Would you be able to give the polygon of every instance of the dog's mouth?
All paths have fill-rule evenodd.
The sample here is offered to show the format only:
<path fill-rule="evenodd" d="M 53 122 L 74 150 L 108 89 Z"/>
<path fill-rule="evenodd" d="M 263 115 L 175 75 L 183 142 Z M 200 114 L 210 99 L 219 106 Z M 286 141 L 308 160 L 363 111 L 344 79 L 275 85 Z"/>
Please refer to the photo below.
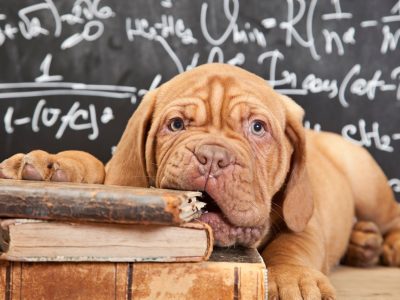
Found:
<path fill-rule="evenodd" d="M 222 211 L 220 208 L 217 204 L 215 200 L 206 192 L 202 192 L 202 202 L 206 203 L 205 209 L 204 213 L 221 213 L 222 215 Z"/>
<path fill-rule="evenodd" d="M 228 218 L 223 212 L 214 199 L 207 193 L 203 192 L 202 202 L 207 203 L 204 209 L 204 213 L 196 220 L 206 223 L 212 227 L 215 245 L 225 247 L 235 245 L 240 245 L 248 247 L 254 246 L 260 239 L 263 231 L 261 227 L 247 227 L 237 226 L 231 223 Z"/>

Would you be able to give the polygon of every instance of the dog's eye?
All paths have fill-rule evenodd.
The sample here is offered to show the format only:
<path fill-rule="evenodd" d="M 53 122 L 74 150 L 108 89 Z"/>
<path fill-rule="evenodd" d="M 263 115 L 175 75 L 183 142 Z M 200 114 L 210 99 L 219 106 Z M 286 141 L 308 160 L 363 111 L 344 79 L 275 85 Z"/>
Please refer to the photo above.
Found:
<path fill-rule="evenodd" d="M 265 123 L 259 120 L 255 120 L 251 123 L 250 128 L 251 133 L 257 136 L 262 136 L 265 132 Z"/>
<path fill-rule="evenodd" d="M 169 130 L 175 132 L 179 131 L 184 130 L 184 121 L 180 118 L 175 118 L 171 120 L 168 126 Z"/>

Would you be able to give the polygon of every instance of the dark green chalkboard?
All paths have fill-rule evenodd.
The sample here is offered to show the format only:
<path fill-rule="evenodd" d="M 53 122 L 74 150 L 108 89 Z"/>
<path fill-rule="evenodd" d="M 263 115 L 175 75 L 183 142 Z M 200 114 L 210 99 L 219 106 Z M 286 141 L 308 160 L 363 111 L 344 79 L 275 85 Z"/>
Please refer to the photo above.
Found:
<path fill-rule="evenodd" d="M 271 0 L 267 1 L 209 0 L 112 0 L 0 0 L 0 160 L 14 153 L 40 148 L 53 152 L 66 149 L 82 149 L 92 153 L 104 161 L 109 159 L 112 147 L 117 143 L 127 121 L 145 92 L 188 68 L 211 61 L 231 63 L 252 71 L 269 80 L 278 90 L 291 96 L 306 109 L 306 125 L 318 129 L 334 131 L 368 148 L 385 170 L 395 191 L 400 194 L 400 51 L 400 2 L 375 0 Z"/>

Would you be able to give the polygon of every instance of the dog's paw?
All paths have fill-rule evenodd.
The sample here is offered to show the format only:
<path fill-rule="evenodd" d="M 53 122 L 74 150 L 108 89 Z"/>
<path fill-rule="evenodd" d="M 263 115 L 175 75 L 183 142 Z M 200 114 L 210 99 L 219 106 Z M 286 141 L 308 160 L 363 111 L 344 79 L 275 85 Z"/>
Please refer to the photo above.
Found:
<path fill-rule="evenodd" d="M 400 230 L 398 230 L 388 234 L 385 238 L 383 245 L 382 262 L 386 265 L 396 267 L 400 267 Z"/>
<path fill-rule="evenodd" d="M 25 155 L 21 153 L 19 153 L 12 156 L 0 163 L 0 178 L 3 179 L 20 179 L 19 176 L 21 165 L 23 158 Z"/>
<path fill-rule="evenodd" d="M 369 267 L 378 264 L 382 250 L 383 238 L 377 225 L 373 222 L 359 221 L 354 225 L 353 230 L 351 234 L 349 243 L 347 251 L 345 255 L 342 260 L 342 263 L 347 265 L 361 267 Z"/>
<path fill-rule="evenodd" d="M 326 300 L 331 300 L 336 299 L 335 291 L 328 278 L 322 273 L 316 270 L 302 266 L 286 265 L 277 265 L 275 266 L 268 267 L 268 296 L 269 300 L 293 300 L 291 299 L 317 300 L 321 299 Z"/>
<path fill-rule="evenodd" d="M 105 174 L 103 164 L 94 157 L 87 153 L 79 151 L 66 151 L 53 155 L 41 150 L 36 150 L 26 154 L 18 153 L 0 163 L 0 178 L 7 179 L 29 180 L 42 181 L 69 182 L 103 183 Z"/>

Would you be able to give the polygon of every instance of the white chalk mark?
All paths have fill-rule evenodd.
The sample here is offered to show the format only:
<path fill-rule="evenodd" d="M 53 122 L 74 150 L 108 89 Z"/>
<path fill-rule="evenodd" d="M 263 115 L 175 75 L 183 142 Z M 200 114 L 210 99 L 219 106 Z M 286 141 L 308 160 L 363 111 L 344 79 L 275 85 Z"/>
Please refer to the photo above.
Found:
<path fill-rule="evenodd" d="M 382 135 L 380 131 L 380 126 L 378 122 L 373 122 L 370 130 L 367 129 L 367 125 L 365 120 L 360 119 L 357 125 L 352 124 L 348 124 L 343 127 L 341 132 L 343 137 L 350 141 L 354 143 L 362 146 L 369 147 L 375 146 L 377 150 L 388 152 L 394 152 L 394 148 L 391 144 L 392 141 L 389 135 Z"/>
<path fill-rule="evenodd" d="M 391 73 L 391 79 L 395 80 L 400 74 L 400 66 L 399 66 L 395 68 L 394 68 Z"/>
<path fill-rule="evenodd" d="M 265 52 L 259 55 L 257 62 L 258 64 L 262 64 L 266 59 L 271 58 L 271 60 L 269 70 L 269 76 L 268 80 L 270 85 L 273 87 L 280 84 L 278 80 L 276 80 L 276 68 L 278 60 L 282 60 L 284 59 L 284 55 L 277 49 L 274 50 Z"/>
<path fill-rule="evenodd" d="M 31 19 L 27 18 L 29 14 L 40 10 L 49 10 L 54 18 L 55 23 L 55 27 L 54 36 L 58 38 L 61 34 L 62 28 L 61 18 L 56 7 L 55 6 L 52 0 L 45 0 L 46 3 L 41 3 L 28 6 L 18 11 L 18 15 L 22 21 L 19 22 L 19 25 L 21 33 L 25 38 L 29 40 L 41 34 L 48 35 L 49 31 L 41 26 L 41 24 L 38 18 L 34 17 Z"/>
<path fill-rule="evenodd" d="M 360 26 L 364 28 L 369 27 L 377 26 L 378 25 L 378 21 L 374 20 L 365 20 L 367 21 L 362 21 L 360 24 Z"/>
<path fill-rule="evenodd" d="M 322 126 L 318 123 L 316 123 L 312 126 L 311 127 L 311 122 L 307 120 L 307 121 L 304 122 L 304 127 L 307 129 L 309 129 L 319 132 L 322 130 Z"/>
<path fill-rule="evenodd" d="M 46 100 L 42 99 L 37 103 L 37 104 L 33 114 L 32 121 L 32 129 L 34 132 L 38 132 L 40 131 L 39 124 L 39 120 L 42 110 L 46 104 Z"/>
<path fill-rule="evenodd" d="M 380 88 L 381 91 L 389 91 L 396 90 L 396 88 L 397 88 L 395 84 L 384 84 L 386 85 L 382 85 Z"/>
<path fill-rule="evenodd" d="M 134 36 L 140 36 L 146 39 L 151 41 L 154 40 L 160 43 L 161 45 L 173 61 L 175 64 L 179 73 L 183 73 L 184 69 L 182 63 L 179 58 L 173 50 L 165 39 L 165 38 L 157 34 L 155 28 L 151 28 L 151 32 L 147 33 L 142 30 L 144 29 L 138 30 L 136 30 L 132 29 L 132 21 L 129 17 L 126 20 L 126 31 L 129 41 L 133 41 L 134 40 Z M 144 27 L 148 27 L 148 23 L 147 25 Z"/>
<path fill-rule="evenodd" d="M 60 110 L 62 109 L 54 108 L 44 108 L 43 110 L 42 117 L 41 119 L 44 126 L 49 127 L 53 127 L 56 123 L 57 122 L 62 111 Z"/>
<path fill-rule="evenodd" d="M 55 136 L 56 139 L 60 139 L 63 135 L 68 126 L 71 130 L 79 131 L 88 129 L 92 129 L 92 133 L 88 136 L 89 140 L 95 140 L 98 136 L 99 132 L 96 117 L 96 113 L 94 105 L 92 104 L 89 105 L 89 111 L 83 109 L 79 109 L 80 105 L 80 102 L 75 102 L 71 107 L 67 114 L 61 117 L 61 124 Z M 80 119 L 86 121 L 90 121 L 87 123 L 76 123 Z"/>
<path fill-rule="evenodd" d="M 179 58 L 167 42 L 164 38 L 160 36 L 157 36 L 153 39 L 159 42 L 174 62 L 177 68 L 179 73 L 183 73 L 184 71 L 183 65 L 182 64 Z"/>
<path fill-rule="evenodd" d="M 14 108 L 13 107 L 9 107 L 7 110 L 6 115 L 5 113 L 4 119 L 5 131 L 9 134 L 13 133 L 14 131 L 13 127 L 12 126 L 12 117 L 14 112 Z"/>
<path fill-rule="evenodd" d="M 353 18 L 351 13 L 343 13 L 341 8 L 340 1 L 341 0 L 331 0 L 331 2 L 334 6 L 335 13 L 331 13 L 322 15 L 322 19 L 325 20 L 337 20 Z"/>
<path fill-rule="evenodd" d="M 198 61 L 200 56 L 201 55 L 197 52 L 193 55 L 191 63 L 186 67 L 186 71 L 190 70 L 197 66 L 198 65 Z"/>
<path fill-rule="evenodd" d="M 229 21 L 229 23 L 224 33 L 217 39 L 212 38 L 208 31 L 207 24 L 207 13 L 208 5 L 207 3 L 203 3 L 201 8 L 200 21 L 201 30 L 205 38 L 211 45 L 215 46 L 219 46 L 223 44 L 227 40 L 229 36 L 232 32 L 238 18 L 239 10 L 239 4 L 238 0 L 224 0 L 224 11 L 225 15 Z M 229 4 L 232 1 L 233 12 L 230 11 Z"/>
<path fill-rule="evenodd" d="M 4 31 L 5 36 L 12 40 L 16 38 L 15 37 L 19 30 L 17 29 L 19 28 L 14 27 L 9 24 L 6 24 L 3 33 Z M 1 40 L 0 43 L 1 45 Z"/>
<path fill-rule="evenodd" d="M 244 54 L 239 52 L 239 53 L 236 54 L 235 57 L 234 57 L 228 61 L 227 60 L 227 64 L 235 65 L 235 66 L 239 65 L 243 65 L 243 64 L 245 61 L 245 56 Z"/>
<path fill-rule="evenodd" d="M 224 61 L 224 54 L 221 48 L 216 46 L 210 50 L 209 55 L 207 61 L 207 63 L 214 63 L 212 62 L 223 63 Z M 215 59 L 216 57 L 216 61 Z"/>
<path fill-rule="evenodd" d="M 173 5 L 172 0 L 162 0 L 160 3 L 162 7 L 167 8 L 171 8 Z"/>
<path fill-rule="evenodd" d="M 117 93 L 100 91 L 82 90 L 45 90 L 43 91 L 38 91 L 16 92 L 0 93 L 0 99 L 17 98 L 43 97 L 48 96 L 75 95 L 88 96 L 103 97 L 107 98 L 124 99 L 131 98 L 133 94 L 129 93 Z"/>
<path fill-rule="evenodd" d="M 37 4 L 26 7 L 18 11 L 18 15 L 19 17 L 22 21 L 19 22 L 19 26 L 22 34 L 25 38 L 29 40 L 33 37 L 35 37 L 41 34 L 48 35 L 49 31 L 43 28 L 42 29 L 39 19 L 35 17 L 30 20 L 27 15 L 32 12 L 34 12 L 40 10 L 44 10 L 48 9 L 48 5 L 45 3 L 39 3 L 41 4 Z"/>
<path fill-rule="evenodd" d="M 83 41 L 83 38 L 81 34 L 80 33 L 76 33 L 74 34 L 68 38 L 62 43 L 60 47 L 64 50 L 72 47 L 76 45 L 82 41 Z"/>
<path fill-rule="evenodd" d="M 354 27 L 350 27 L 343 35 L 343 42 L 347 44 L 354 44 L 356 43 L 355 38 L 355 29 Z"/>
<path fill-rule="evenodd" d="M 262 26 L 267 29 L 270 29 L 276 27 L 277 23 L 276 19 L 274 18 L 266 18 L 261 21 Z"/>
<path fill-rule="evenodd" d="M 396 22 L 400 21 L 400 15 L 394 15 L 392 16 L 385 16 L 381 18 L 383 19 L 381 19 L 383 23 Z"/>
<path fill-rule="evenodd" d="M 343 54 L 344 56 L 344 48 L 341 39 L 338 34 L 334 31 L 328 31 L 327 29 L 323 29 L 322 32 L 325 38 L 325 49 L 326 53 L 331 54 L 333 51 L 333 43 L 335 43 L 337 50 L 338 55 L 342 56 Z"/>
<path fill-rule="evenodd" d="M 91 127 L 88 128 L 92 128 L 93 132 L 88 136 L 89 140 L 93 140 L 97 139 L 98 135 L 99 135 L 99 131 L 96 117 L 97 118 L 95 106 L 92 104 L 89 105 L 89 110 L 91 123 Z M 72 123 L 70 128 L 74 130 L 73 125 Z"/>
<path fill-rule="evenodd" d="M 162 75 L 161 74 L 157 74 L 153 79 L 151 84 L 148 90 L 146 89 L 140 89 L 138 92 L 138 96 L 142 97 L 143 96 L 148 92 L 152 90 L 153 90 L 158 87 L 162 79 Z M 135 102 L 131 102 L 134 104 L 136 103 L 136 97 L 134 100 Z"/>
<path fill-rule="evenodd" d="M 399 193 L 400 193 L 400 179 L 394 178 L 389 180 L 389 184 L 393 189 L 394 192 Z"/>
<path fill-rule="evenodd" d="M 50 10 L 53 15 L 55 22 L 55 30 L 54 35 L 55 37 L 59 37 L 61 34 L 62 28 L 62 24 L 60 16 L 57 9 L 52 0 L 45 0 L 48 5 L 49 10 Z"/>
<path fill-rule="evenodd" d="M 307 95 L 308 93 L 308 91 L 303 89 L 275 89 L 276 91 L 286 95 Z"/>
<path fill-rule="evenodd" d="M 396 1 L 398 2 L 391 8 L 390 12 L 393 14 L 400 13 L 400 1 Z"/>
<path fill-rule="evenodd" d="M 328 14 L 324 14 L 320 17 L 324 20 L 334 20 L 351 19 L 352 17 L 352 13 L 332 13 Z"/>
<path fill-rule="evenodd" d="M 294 4 L 293 0 L 287 0 L 288 7 L 287 14 L 287 21 L 279 23 L 279 26 L 281 29 L 286 30 L 286 36 L 285 43 L 287 47 L 291 47 L 292 43 L 292 39 L 295 39 L 301 46 L 310 50 L 311 55 L 314 60 L 319 60 L 320 56 L 317 52 L 315 46 L 313 34 L 313 17 L 317 1 L 318 0 L 312 0 L 309 7 L 306 19 L 306 23 L 307 39 L 304 39 L 299 33 L 295 27 L 302 19 L 305 13 L 306 9 L 306 4 L 305 0 L 298 0 L 299 4 L 298 12 L 294 16 Z"/>
<path fill-rule="evenodd" d="M 102 114 L 101 119 L 100 119 L 103 124 L 107 124 L 108 123 L 115 118 L 113 114 L 113 110 L 109 107 L 105 107 Z"/>
<path fill-rule="evenodd" d="M 290 47 L 292 44 L 292 37 L 294 37 L 297 42 L 302 46 L 306 48 L 309 47 L 309 41 L 306 41 L 302 38 L 294 27 L 302 18 L 305 12 L 306 6 L 305 2 L 303 0 L 299 2 L 299 10 L 297 14 L 298 15 L 294 15 L 294 5 L 293 0 L 287 0 L 288 3 L 287 22 L 281 22 L 279 26 L 282 29 L 286 30 L 286 37 L 285 41 L 286 45 Z"/>
<path fill-rule="evenodd" d="M 395 68 L 394 68 L 391 73 L 391 75 L 390 75 L 392 80 L 393 80 L 397 79 L 400 73 L 400 66 L 399 66 Z M 399 86 L 396 93 L 396 98 L 399 102 L 400 98 L 400 86 Z"/>
<path fill-rule="evenodd" d="M 0 20 L 5 20 L 7 16 L 3 14 L 0 14 Z"/>
<path fill-rule="evenodd" d="M 342 82 L 339 89 L 339 100 L 340 104 L 344 107 L 348 107 L 349 105 L 349 103 L 347 102 L 345 93 L 348 85 L 353 76 L 359 74 L 359 73 L 361 69 L 361 65 L 359 64 L 357 64 L 353 66 L 351 70 L 347 73 Z"/>
<path fill-rule="evenodd" d="M 393 134 L 392 137 L 393 140 L 400 140 L 400 133 L 395 133 L 397 134 Z"/>
<path fill-rule="evenodd" d="M 42 75 L 36 78 L 35 79 L 36 82 L 42 82 L 55 81 L 59 81 L 63 80 L 63 76 L 59 75 L 50 75 L 50 68 L 52 60 L 52 55 L 48 53 L 40 66 L 40 71 L 42 71 Z"/>
<path fill-rule="evenodd" d="M 154 78 L 149 88 L 149 91 L 156 89 L 159 85 L 162 79 L 162 75 L 161 74 L 157 74 Z"/>
<path fill-rule="evenodd" d="M 18 126 L 19 125 L 24 125 L 30 123 L 31 119 L 32 118 L 26 117 L 24 118 L 22 118 L 14 120 L 14 124 Z"/>
<path fill-rule="evenodd" d="M 396 50 L 399 41 L 400 35 L 400 29 L 398 29 L 393 33 L 392 33 L 389 25 L 385 25 L 382 29 L 383 39 L 380 51 L 381 51 L 382 54 L 386 54 L 388 50 L 392 50 L 392 51 Z"/>
<path fill-rule="evenodd" d="M 102 85 L 97 85 L 80 83 L 70 82 L 45 82 L 41 83 L 29 82 L 21 82 L 19 83 L 0 83 L 0 89 L 14 89 L 37 88 L 69 88 L 75 90 L 93 90 L 104 91 L 127 92 L 134 93 L 138 90 L 134 87 L 126 86 Z"/>
<path fill-rule="evenodd" d="M 315 60 L 319 60 L 321 56 L 317 53 L 313 34 L 313 18 L 316 5 L 318 0 L 312 0 L 307 14 L 306 26 L 307 34 L 310 44 L 310 51 L 311 55 Z"/>
<path fill-rule="evenodd" d="M 104 31 L 104 27 L 103 23 L 97 20 L 91 20 L 85 24 L 84 29 L 82 33 L 76 33 L 71 36 L 64 41 L 61 45 L 61 49 L 63 50 L 74 47 L 76 45 L 84 41 L 92 42 L 92 41 L 96 40 L 101 37 Z"/>

